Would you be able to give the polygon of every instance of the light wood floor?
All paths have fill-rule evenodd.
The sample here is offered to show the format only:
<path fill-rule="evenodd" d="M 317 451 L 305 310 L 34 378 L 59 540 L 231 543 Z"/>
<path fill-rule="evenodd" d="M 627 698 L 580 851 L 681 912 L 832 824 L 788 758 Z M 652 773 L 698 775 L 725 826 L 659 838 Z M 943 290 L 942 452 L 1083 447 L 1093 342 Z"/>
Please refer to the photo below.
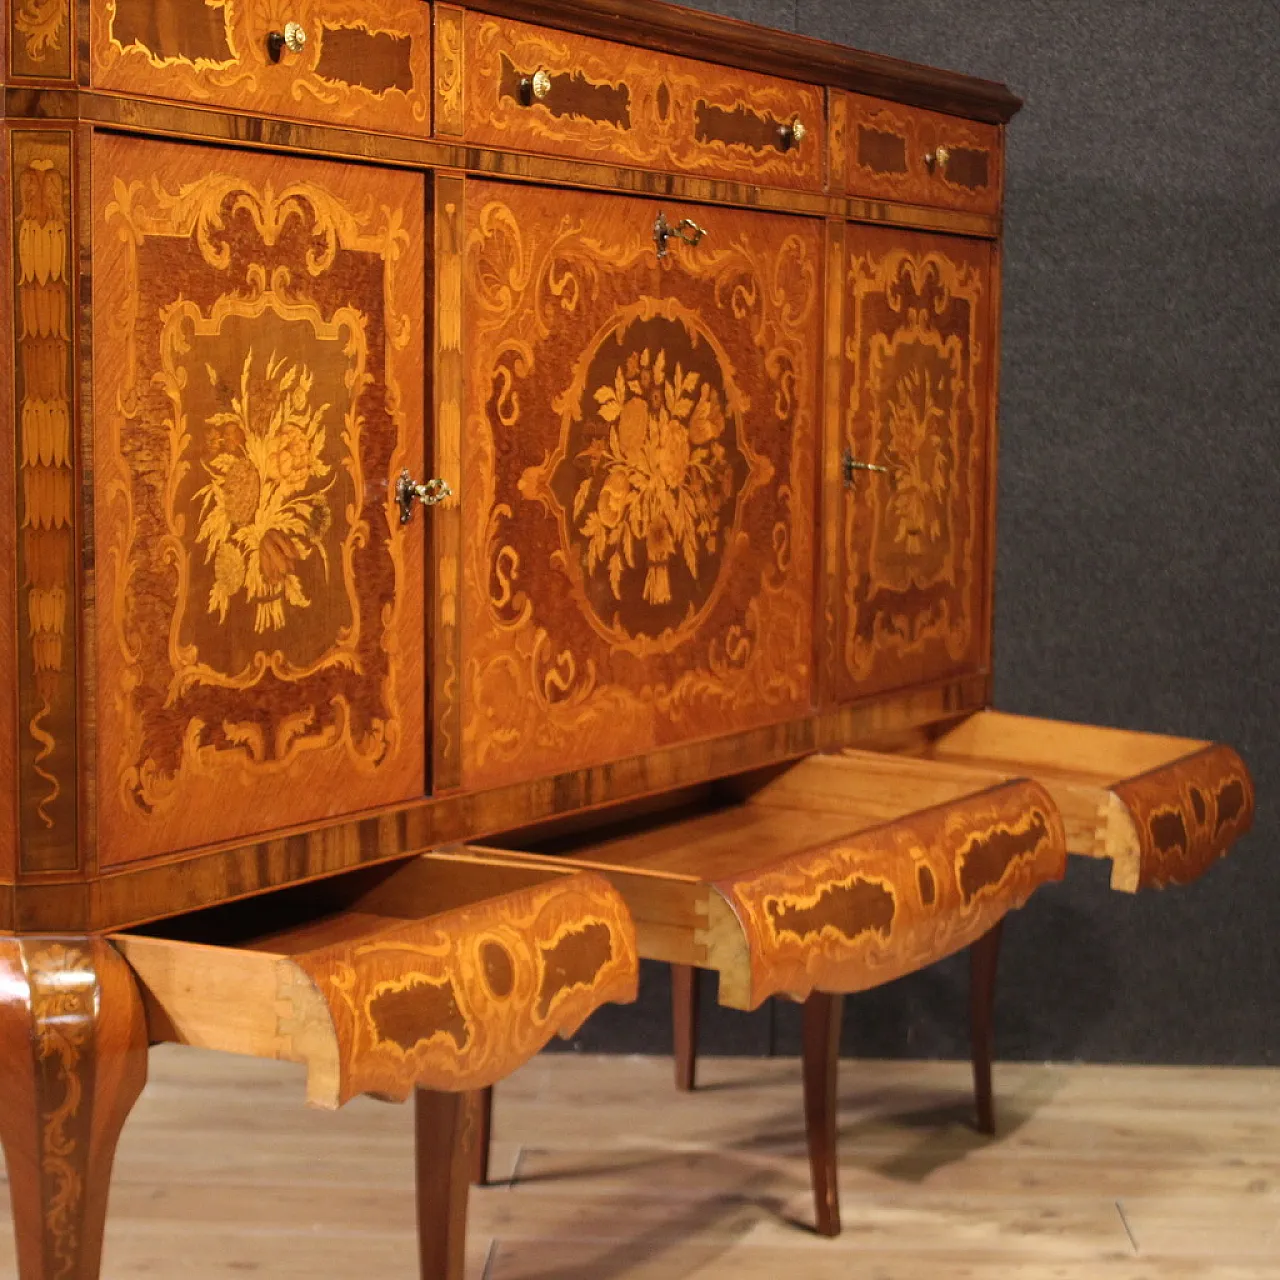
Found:
<path fill-rule="evenodd" d="M 704 1091 L 689 1097 L 673 1094 L 668 1060 L 546 1056 L 499 1089 L 494 1173 L 511 1181 L 472 1196 L 470 1280 L 730 1280 L 1023 1280 L 1280 1280 L 1280 1072 L 1036 1066 L 1000 1066 L 1001 1135 L 984 1141 L 967 1128 L 968 1073 L 965 1064 L 846 1063 L 843 1074 L 841 1144 L 845 1234 L 833 1243 L 812 1235 L 796 1061 L 707 1060 Z M 304 1109 L 298 1072 L 283 1066 L 165 1047 L 152 1052 L 152 1079 L 126 1130 L 119 1152 L 104 1266 L 106 1280 L 204 1280 L 251 1275 L 288 1280 L 413 1280 L 416 1274 L 409 1111 L 362 1099 L 335 1116 Z M 0 1278 L 16 1275 L 8 1221 L 0 1235 Z"/>

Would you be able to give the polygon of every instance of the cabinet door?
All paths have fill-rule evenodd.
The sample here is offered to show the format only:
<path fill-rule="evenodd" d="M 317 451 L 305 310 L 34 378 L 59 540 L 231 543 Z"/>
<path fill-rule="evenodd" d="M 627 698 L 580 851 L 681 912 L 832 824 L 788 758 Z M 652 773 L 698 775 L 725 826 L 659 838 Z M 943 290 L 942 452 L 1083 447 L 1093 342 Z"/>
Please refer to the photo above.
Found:
<path fill-rule="evenodd" d="M 985 660 L 989 588 L 987 523 L 989 462 L 992 445 L 991 301 L 992 251 L 987 243 L 897 230 L 850 226 L 846 230 L 844 423 L 840 523 L 842 561 L 840 647 L 835 680 L 836 695 L 844 700 L 980 669 Z M 862 470 L 859 463 L 885 470 Z"/>
<path fill-rule="evenodd" d="M 806 220 L 772 215 L 665 207 L 670 224 L 692 214 L 712 231 L 698 247 L 675 242 L 659 261 L 653 231 L 659 207 L 651 200 L 473 183 L 466 196 L 465 328 L 470 374 L 464 443 L 464 782 L 476 786 L 560 773 L 678 742 L 730 733 L 805 712 L 810 704 L 815 384 L 820 351 L 821 236 Z"/>
<path fill-rule="evenodd" d="M 424 784 L 423 518 L 401 528 L 390 483 L 402 468 L 423 465 L 424 193 L 421 175 L 99 134 L 93 148 L 92 182 L 94 395 L 99 857 L 109 864 L 331 816 L 420 795 Z"/>

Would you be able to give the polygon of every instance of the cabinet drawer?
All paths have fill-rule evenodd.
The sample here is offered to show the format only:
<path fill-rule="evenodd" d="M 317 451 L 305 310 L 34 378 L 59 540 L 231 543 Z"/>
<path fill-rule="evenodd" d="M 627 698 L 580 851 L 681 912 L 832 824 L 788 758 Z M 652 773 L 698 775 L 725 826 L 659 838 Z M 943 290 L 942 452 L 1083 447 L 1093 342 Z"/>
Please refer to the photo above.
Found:
<path fill-rule="evenodd" d="M 599 1004 L 634 1000 L 639 976 L 633 925 L 619 896 L 602 877 L 546 864 L 528 868 L 491 864 L 465 855 L 437 853 L 330 882 L 221 907 L 112 939 L 141 980 L 151 1038 L 254 1056 L 303 1062 L 308 1066 L 308 1100 L 331 1109 L 364 1092 L 402 1100 L 415 1087 L 454 1091 L 488 1086 L 523 1063 L 556 1034 L 571 1035 Z"/>
<path fill-rule="evenodd" d="M 423 135 L 429 131 L 430 83 L 430 6 L 420 0 L 290 0 L 284 4 L 256 0 L 113 0 L 91 6 L 92 84 L 98 88 L 278 116 L 365 127 L 375 112 L 379 131 Z"/>
<path fill-rule="evenodd" d="M 1010 910 L 1023 904 L 1039 884 L 1061 878 L 1067 858 L 1062 820 L 1045 787 L 980 769 L 920 768 L 891 759 L 873 760 L 869 768 L 841 757 L 814 756 L 789 766 L 716 787 L 665 814 L 636 815 L 593 833 L 543 837 L 531 832 L 510 839 L 528 851 L 505 854 L 516 863 L 553 853 L 575 867 L 602 872 L 620 890 L 636 922 L 641 955 L 718 971 L 721 1004 L 749 1010 L 774 993 L 803 998 L 812 991 L 851 992 L 881 984 L 953 953 L 981 937 Z"/>
<path fill-rule="evenodd" d="M 1065 816 L 1069 852 L 1112 861 L 1112 888 L 1127 892 L 1196 880 L 1251 827 L 1254 810 L 1254 787 L 1248 768 L 1234 749 L 1210 742 L 984 711 L 907 746 L 921 769 L 932 774 L 940 765 L 1036 778 L 1046 787 Z"/>
<path fill-rule="evenodd" d="M 477 143 L 644 168 L 674 168 L 699 175 L 795 189 L 821 190 L 824 179 L 824 94 L 820 88 L 468 12 L 466 19 L 464 85 L 466 138 Z"/>
<path fill-rule="evenodd" d="M 851 195 L 944 207 L 974 213 L 997 214 L 1001 208 L 1003 159 L 1000 127 L 853 94 L 843 94 L 835 110 L 845 112 L 846 188 Z"/>

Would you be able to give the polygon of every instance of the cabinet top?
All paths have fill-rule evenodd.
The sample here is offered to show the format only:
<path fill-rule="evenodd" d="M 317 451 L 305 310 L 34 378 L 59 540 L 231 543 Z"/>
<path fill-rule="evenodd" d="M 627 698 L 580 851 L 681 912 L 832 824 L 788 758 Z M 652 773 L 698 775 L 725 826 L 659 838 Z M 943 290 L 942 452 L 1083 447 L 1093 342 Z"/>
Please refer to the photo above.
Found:
<path fill-rule="evenodd" d="M 1004 84 L 935 68 L 657 0 L 479 0 L 468 7 L 492 14 L 708 60 L 745 69 L 862 93 L 979 120 L 1004 124 L 1019 110 L 1023 102 Z"/>

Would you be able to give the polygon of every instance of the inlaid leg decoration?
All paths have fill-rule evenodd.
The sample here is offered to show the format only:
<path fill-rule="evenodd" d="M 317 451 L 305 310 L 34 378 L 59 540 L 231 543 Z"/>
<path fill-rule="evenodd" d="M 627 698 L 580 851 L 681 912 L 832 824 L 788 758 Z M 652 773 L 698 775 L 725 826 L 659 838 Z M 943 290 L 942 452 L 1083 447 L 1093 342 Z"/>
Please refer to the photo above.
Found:
<path fill-rule="evenodd" d="M 419 1090 L 415 1092 L 416 1178 L 421 1280 L 463 1280 L 465 1269 L 466 1217 L 473 1156 L 466 1132 L 472 1094 Z"/>
<path fill-rule="evenodd" d="M 804 1002 L 803 1043 L 803 1067 L 806 1131 L 815 1203 L 815 1229 L 821 1236 L 834 1237 L 841 1232 L 837 1167 L 837 1097 L 843 996 L 815 992 Z"/>
<path fill-rule="evenodd" d="M 468 1114 L 466 1124 L 466 1139 L 470 1161 L 470 1180 L 473 1185 L 484 1186 L 489 1183 L 489 1167 L 492 1132 L 493 1086 L 468 1093 Z"/>
<path fill-rule="evenodd" d="M 983 1134 L 994 1135 L 996 1127 L 992 1081 L 992 1065 L 994 1053 L 994 1005 L 999 955 L 1003 924 L 1002 919 L 970 946 L 970 1000 L 971 1046 L 977 1130 Z"/>
<path fill-rule="evenodd" d="M 99 1272 L 112 1163 L 120 1131 L 147 1078 L 147 1036 L 142 1002 L 131 970 L 112 947 L 100 939 L 66 936 L 0 937 L 0 1135 L 9 1172 L 20 1280 L 96 1280 Z"/>
<path fill-rule="evenodd" d="M 673 964 L 671 968 L 673 1036 L 675 1080 L 677 1091 L 690 1092 L 696 1088 L 697 1042 L 699 1010 L 698 972 L 693 966 Z"/>

